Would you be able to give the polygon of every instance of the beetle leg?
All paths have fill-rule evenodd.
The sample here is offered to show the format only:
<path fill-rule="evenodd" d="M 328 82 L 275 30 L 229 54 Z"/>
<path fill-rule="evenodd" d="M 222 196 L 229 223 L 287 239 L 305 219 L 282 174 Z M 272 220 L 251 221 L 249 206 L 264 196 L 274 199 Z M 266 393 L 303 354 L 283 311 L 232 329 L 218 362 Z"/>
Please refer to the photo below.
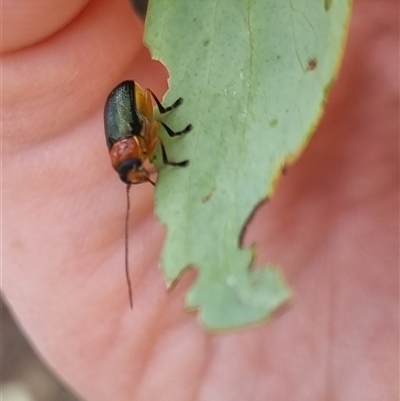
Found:
<path fill-rule="evenodd" d="M 165 123 L 161 122 L 160 122 L 162 126 L 163 126 L 170 137 L 172 137 L 179 136 L 188 132 L 194 127 L 190 124 L 183 129 L 183 130 L 175 132 L 168 126 Z"/>
<path fill-rule="evenodd" d="M 183 99 L 182 98 L 178 98 L 172 105 L 168 107 L 164 107 L 154 93 L 149 89 L 148 90 L 151 94 L 156 104 L 160 114 L 164 114 L 178 107 L 183 101 Z"/>
<path fill-rule="evenodd" d="M 163 164 L 165 165 L 174 166 L 184 167 L 184 166 L 188 165 L 188 160 L 187 160 L 180 162 L 173 162 L 169 161 L 166 152 L 165 147 L 161 139 L 159 137 L 159 140 L 161 147 Z"/>

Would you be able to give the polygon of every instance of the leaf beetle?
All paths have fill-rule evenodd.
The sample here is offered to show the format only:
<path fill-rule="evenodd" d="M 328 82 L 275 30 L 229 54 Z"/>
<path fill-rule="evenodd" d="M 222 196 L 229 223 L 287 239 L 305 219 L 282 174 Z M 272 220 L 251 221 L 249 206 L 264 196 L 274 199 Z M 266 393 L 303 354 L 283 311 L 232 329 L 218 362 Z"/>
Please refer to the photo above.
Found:
<path fill-rule="evenodd" d="M 159 125 L 162 125 L 170 137 L 178 136 L 189 132 L 192 128 L 191 123 L 180 131 L 174 131 L 166 124 L 154 118 L 152 99 L 153 99 L 161 115 L 166 113 L 176 108 L 182 103 L 183 99 L 179 98 L 170 107 L 164 107 L 153 92 L 149 89 L 144 90 L 135 82 L 131 80 L 122 82 L 113 89 L 106 100 L 104 111 L 104 117 L 105 135 L 112 165 L 122 181 L 126 186 L 127 206 L 125 224 L 125 266 L 126 278 L 128 286 L 130 307 L 133 308 L 132 291 L 128 265 L 129 258 L 128 239 L 129 213 L 130 207 L 129 192 L 131 185 L 147 182 L 155 186 L 155 182 L 151 180 L 144 164 L 149 158 L 158 143 L 160 144 L 163 164 L 171 166 L 183 167 L 189 164 L 187 160 L 180 162 L 173 162 L 168 159 L 164 144 L 158 134 Z"/>

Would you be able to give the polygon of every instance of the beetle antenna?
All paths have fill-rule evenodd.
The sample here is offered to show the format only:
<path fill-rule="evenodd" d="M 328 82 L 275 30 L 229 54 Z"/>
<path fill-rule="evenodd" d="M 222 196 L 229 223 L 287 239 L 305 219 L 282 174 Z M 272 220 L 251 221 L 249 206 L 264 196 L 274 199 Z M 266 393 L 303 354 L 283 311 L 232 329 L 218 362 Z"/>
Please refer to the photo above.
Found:
<path fill-rule="evenodd" d="M 132 289 L 130 277 L 129 272 L 129 246 L 128 242 L 129 238 L 129 222 L 130 206 L 130 202 L 129 191 L 131 186 L 129 183 L 126 187 L 127 205 L 126 213 L 125 226 L 125 269 L 126 277 L 128 288 L 129 300 L 131 309 L 133 309 L 133 304 Z"/>

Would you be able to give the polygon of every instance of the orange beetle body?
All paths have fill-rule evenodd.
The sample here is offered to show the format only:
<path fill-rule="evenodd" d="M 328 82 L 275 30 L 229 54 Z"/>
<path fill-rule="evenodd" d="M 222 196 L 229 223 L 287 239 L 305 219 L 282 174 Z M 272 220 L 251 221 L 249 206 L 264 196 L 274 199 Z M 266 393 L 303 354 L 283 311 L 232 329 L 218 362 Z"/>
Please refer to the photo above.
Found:
<path fill-rule="evenodd" d="M 136 83 L 135 93 L 137 109 L 142 118 L 142 126 L 139 134 L 119 141 L 114 144 L 110 151 L 111 162 L 115 170 L 117 171 L 118 167 L 122 162 L 131 158 L 137 158 L 145 161 L 148 157 L 153 152 L 157 142 L 157 138 L 158 122 L 153 120 L 153 109 L 151 101 L 150 93 L 147 89 L 145 93 Z"/>
<path fill-rule="evenodd" d="M 105 134 L 112 164 L 123 182 L 127 184 L 138 184 L 146 181 L 154 184 L 149 178 L 147 170 L 143 167 L 143 163 L 147 160 L 156 147 L 156 143 L 160 141 L 164 165 L 183 166 L 188 162 L 173 163 L 168 160 L 164 147 L 157 133 L 160 122 L 154 119 L 153 112 L 152 97 L 155 101 L 161 115 L 179 106 L 182 102 L 181 97 L 170 107 L 164 108 L 152 91 L 148 89 L 144 90 L 134 81 L 123 81 L 110 94 L 107 99 L 104 112 Z M 189 131 L 193 127 L 189 125 L 182 131 L 174 132 L 165 124 L 161 123 L 171 137 L 183 134 Z"/>

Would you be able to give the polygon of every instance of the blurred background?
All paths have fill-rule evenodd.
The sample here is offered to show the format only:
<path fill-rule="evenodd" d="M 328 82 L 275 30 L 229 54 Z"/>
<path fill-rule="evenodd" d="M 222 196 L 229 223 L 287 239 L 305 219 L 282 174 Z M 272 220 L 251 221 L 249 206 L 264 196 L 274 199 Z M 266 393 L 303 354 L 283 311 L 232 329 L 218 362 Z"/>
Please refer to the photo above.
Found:
<path fill-rule="evenodd" d="M 40 361 L 19 329 L 5 304 L 0 300 L 1 325 L 0 371 L 0 401 L 79 401 L 76 397 L 58 381 L 48 368 Z"/>

